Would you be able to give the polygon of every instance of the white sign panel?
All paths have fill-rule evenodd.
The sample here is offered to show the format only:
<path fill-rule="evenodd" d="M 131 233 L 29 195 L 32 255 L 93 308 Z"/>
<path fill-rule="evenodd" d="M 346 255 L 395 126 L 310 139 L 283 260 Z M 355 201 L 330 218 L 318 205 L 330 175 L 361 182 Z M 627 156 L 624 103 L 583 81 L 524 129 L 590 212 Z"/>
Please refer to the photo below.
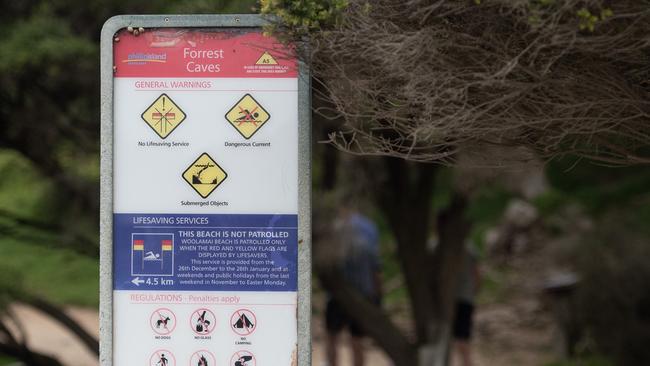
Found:
<path fill-rule="evenodd" d="M 113 46 L 113 143 L 112 314 L 113 364 L 123 366 L 224 366 L 297 365 L 298 193 L 299 166 L 298 139 L 298 64 L 291 50 L 257 28 L 160 28 L 143 31 L 124 29 L 115 34 Z"/>

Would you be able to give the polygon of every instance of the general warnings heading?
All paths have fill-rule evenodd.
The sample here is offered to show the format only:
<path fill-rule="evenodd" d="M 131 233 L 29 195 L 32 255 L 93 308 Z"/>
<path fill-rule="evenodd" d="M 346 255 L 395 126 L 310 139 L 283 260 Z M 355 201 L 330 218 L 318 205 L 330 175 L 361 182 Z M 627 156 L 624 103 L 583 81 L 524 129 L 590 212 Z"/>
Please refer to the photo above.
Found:
<path fill-rule="evenodd" d="M 203 153 L 184 171 L 182 175 L 184 179 L 202 198 L 206 198 L 227 178 L 227 174 L 207 153 Z"/>
<path fill-rule="evenodd" d="M 248 139 L 254 135 L 270 118 L 270 114 L 249 94 L 245 94 L 225 115 L 226 120 L 245 138 Z"/>
<path fill-rule="evenodd" d="M 176 129 L 185 119 L 186 115 L 175 102 L 174 102 L 167 95 L 163 93 L 145 110 L 141 116 L 144 121 L 163 139 L 164 139 Z"/>

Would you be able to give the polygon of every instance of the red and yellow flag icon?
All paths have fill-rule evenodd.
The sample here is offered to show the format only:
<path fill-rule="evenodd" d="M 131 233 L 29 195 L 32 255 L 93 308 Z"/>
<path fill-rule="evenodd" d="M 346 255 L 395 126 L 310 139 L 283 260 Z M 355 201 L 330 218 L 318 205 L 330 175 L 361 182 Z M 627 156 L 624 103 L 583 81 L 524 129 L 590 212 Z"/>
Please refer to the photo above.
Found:
<path fill-rule="evenodd" d="M 173 248 L 172 240 L 162 240 L 162 251 L 171 251 Z"/>
<path fill-rule="evenodd" d="M 136 250 L 143 251 L 144 249 L 144 240 L 133 240 L 133 250 L 138 251 Z"/>

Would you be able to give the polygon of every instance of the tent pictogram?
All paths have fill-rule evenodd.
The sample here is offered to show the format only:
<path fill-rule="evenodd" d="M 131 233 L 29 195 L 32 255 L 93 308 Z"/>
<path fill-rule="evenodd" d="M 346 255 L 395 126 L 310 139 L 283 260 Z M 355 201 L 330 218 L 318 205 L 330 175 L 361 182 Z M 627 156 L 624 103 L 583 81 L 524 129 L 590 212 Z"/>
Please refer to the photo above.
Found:
<path fill-rule="evenodd" d="M 277 65 L 278 63 L 272 55 L 267 51 L 265 51 L 256 62 L 256 65 Z"/>
<path fill-rule="evenodd" d="M 225 115 L 226 120 L 245 138 L 248 139 L 258 131 L 270 118 L 270 114 L 249 94 L 245 94 Z"/>
<path fill-rule="evenodd" d="M 164 139 L 176 129 L 185 119 L 186 115 L 174 101 L 165 94 L 163 93 L 144 111 L 141 117 L 156 133 L 159 136 Z"/>
<path fill-rule="evenodd" d="M 206 198 L 227 178 L 227 174 L 207 153 L 203 153 L 183 172 L 182 177 L 202 198 Z"/>
<path fill-rule="evenodd" d="M 231 327 L 234 332 L 239 335 L 244 336 L 251 334 L 256 329 L 257 325 L 257 321 L 255 315 L 250 310 L 246 309 L 240 309 L 231 315 Z"/>

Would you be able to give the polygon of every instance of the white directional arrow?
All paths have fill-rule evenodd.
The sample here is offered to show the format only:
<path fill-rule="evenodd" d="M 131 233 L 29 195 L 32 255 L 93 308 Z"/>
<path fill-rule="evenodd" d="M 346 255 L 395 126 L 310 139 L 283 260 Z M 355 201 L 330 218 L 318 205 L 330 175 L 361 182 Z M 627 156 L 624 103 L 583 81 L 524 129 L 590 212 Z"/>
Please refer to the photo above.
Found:
<path fill-rule="evenodd" d="M 143 280 L 141 279 L 138 278 L 140 277 L 138 277 L 134 278 L 131 282 L 135 285 L 138 286 L 146 281 Z"/>

